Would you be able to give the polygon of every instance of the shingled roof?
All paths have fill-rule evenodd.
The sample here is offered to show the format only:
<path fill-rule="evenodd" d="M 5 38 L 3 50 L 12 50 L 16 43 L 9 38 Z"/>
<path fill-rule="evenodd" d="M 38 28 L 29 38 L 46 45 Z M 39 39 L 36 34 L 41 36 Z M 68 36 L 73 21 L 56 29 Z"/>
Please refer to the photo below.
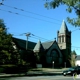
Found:
<path fill-rule="evenodd" d="M 50 47 L 54 42 L 55 41 L 49 41 L 51 42 L 46 42 L 42 43 L 42 44 L 44 48 L 45 49 L 49 49 Z"/>
<path fill-rule="evenodd" d="M 17 46 L 18 48 L 26 50 L 26 40 L 24 40 L 16 38 L 13 37 L 13 41 Z M 34 42 L 32 42 L 28 41 L 28 49 L 34 50 L 32 49 L 35 47 L 36 43 Z"/>
<path fill-rule="evenodd" d="M 65 31 L 68 32 L 68 29 L 66 24 L 64 20 L 63 21 L 59 32 L 61 33 L 65 33 Z"/>
<path fill-rule="evenodd" d="M 77 55 L 76 60 L 80 60 L 80 55 Z"/>
<path fill-rule="evenodd" d="M 50 47 L 55 41 L 53 41 L 41 43 L 41 41 L 38 41 L 38 43 L 28 41 L 28 49 L 35 51 L 33 52 L 38 51 L 36 52 L 41 51 L 43 51 L 49 49 Z M 13 37 L 13 41 L 16 45 L 17 47 L 21 49 L 26 50 L 26 40 L 24 40 L 16 38 Z"/>

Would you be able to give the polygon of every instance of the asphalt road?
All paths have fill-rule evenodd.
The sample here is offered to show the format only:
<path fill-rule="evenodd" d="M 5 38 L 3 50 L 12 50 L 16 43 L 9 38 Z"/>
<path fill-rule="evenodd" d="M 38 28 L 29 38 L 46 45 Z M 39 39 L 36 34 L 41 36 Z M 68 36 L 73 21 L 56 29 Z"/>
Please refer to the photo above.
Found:
<path fill-rule="evenodd" d="M 74 80 L 73 77 L 69 76 L 64 76 L 60 75 L 62 76 L 56 75 L 58 76 L 36 76 L 32 77 L 34 76 L 30 77 L 32 76 L 28 77 L 12 77 L 4 78 L 0 78 L 0 80 Z M 80 79 L 75 79 L 78 80 Z"/>

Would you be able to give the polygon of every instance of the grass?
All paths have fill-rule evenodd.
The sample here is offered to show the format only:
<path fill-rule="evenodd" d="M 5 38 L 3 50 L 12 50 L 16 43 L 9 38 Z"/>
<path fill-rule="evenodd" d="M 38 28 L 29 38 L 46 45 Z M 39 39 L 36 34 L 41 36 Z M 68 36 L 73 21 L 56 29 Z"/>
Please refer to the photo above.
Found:
<path fill-rule="evenodd" d="M 12 64 L 7 64 L 5 65 L 0 65 L 0 67 L 12 67 L 17 66 Z"/>

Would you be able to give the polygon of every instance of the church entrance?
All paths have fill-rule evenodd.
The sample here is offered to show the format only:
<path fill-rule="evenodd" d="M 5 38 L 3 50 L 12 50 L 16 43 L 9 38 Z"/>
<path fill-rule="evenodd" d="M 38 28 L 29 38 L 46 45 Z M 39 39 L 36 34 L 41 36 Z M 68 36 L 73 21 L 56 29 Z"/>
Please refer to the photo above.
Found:
<path fill-rule="evenodd" d="M 58 67 L 59 65 L 59 52 L 55 49 L 53 49 L 50 54 L 50 56 L 52 57 L 51 64 L 52 62 L 52 67 Z"/>

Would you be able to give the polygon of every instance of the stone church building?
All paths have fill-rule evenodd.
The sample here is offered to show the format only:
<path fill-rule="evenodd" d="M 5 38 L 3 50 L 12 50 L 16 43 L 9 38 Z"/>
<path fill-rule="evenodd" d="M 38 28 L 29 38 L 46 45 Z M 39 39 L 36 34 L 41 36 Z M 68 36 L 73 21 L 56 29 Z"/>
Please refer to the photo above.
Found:
<path fill-rule="evenodd" d="M 40 43 L 42 42 L 40 40 L 36 43 L 29 41 L 27 41 L 28 43 L 27 47 L 29 51 L 30 50 L 33 51 L 34 55 L 36 55 L 39 59 L 40 60 L 36 63 L 42 64 L 43 67 L 52 67 L 54 64 L 54 67 L 69 67 L 70 65 L 70 61 L 69 63 L 70 58 L 71 48 L 71 31 L 69 31 L 67 26 L 65 22 L 66 21 L 63 21 L 59 31 L 57 31 L 57 41 L 56 39 L 53 41 Z M 26 50 L 26 41 L 25 40 L 17 39 L 18 38 L 13 38 L 13 41 L 18 49 L 21 50 Z"/>

